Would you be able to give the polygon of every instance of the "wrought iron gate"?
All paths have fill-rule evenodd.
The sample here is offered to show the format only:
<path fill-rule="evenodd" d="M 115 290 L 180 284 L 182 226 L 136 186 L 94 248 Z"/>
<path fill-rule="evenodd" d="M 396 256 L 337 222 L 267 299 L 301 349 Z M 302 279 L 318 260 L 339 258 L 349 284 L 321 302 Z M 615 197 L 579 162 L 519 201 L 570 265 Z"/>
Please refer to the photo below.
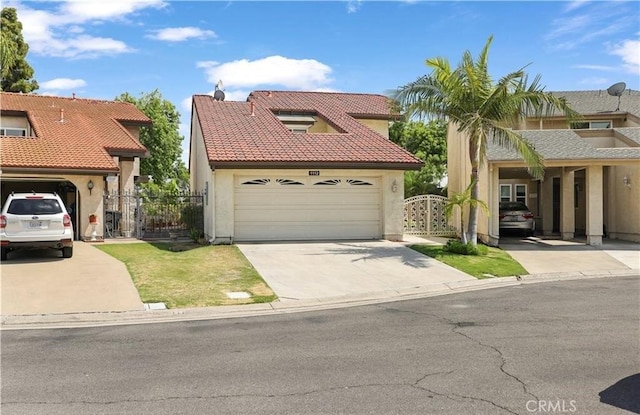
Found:
<path fill-rule="evenodd" d="M 436 195 L 429 194 L 412 197 L 405 200 L 404 205 L 404 234 L 431 236 L 457 236 L 457 229 L 449 224 L 444 209 L 447 199 L 446 197 Z"/>
<path fill-rule="evenodd" d="M 104 238 L 133 237 L 140 239 L 147 239 L 185 237 L 195 238 L 201 235 L 204 231 L 203 195 L 199 193 L 188 193 L 154 194 L 137 191 L 109 193 L 104 196 Z"/>

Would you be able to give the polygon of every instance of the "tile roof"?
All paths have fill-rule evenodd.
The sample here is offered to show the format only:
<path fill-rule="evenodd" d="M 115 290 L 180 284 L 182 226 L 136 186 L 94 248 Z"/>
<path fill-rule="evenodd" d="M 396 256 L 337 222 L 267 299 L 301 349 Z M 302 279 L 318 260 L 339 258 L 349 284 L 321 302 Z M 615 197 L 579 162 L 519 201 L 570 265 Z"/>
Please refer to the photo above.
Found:
<path fill-rule="evenodd" d="M 26 114 L 35 136 L 27 137 L 15 137 L 1 136 L 0 166 L 4 169 L 15 168 L 33 169 L 118 171 L 118 166 L 111 156 L 118 155 L 144 156 L 147 152 L 146 148 L 126 130 L 125 125 L 150 125 L 150 120 L 132 104 L 113 101 L 70 98 L 1 92 L 0 97 L 0 107 L 3 116 Z"/>
<path fill-rule="evenodd" d="M 276 91 L 253 91 L 246 102 L 216 101 L 209 95 L 194 95 L 193 103 L 203 135 L 209 162 L 214 166 L 237 166 L 254 167 L 310 165 L 358 166 L 376 168 L 418 169 L 424 163 L 383 136 L 359 122 L 357 118 L 392 120 L 394 116 L 390 110 L 388 99 L 381 95 L 341 93 Z M 341 133 L 293 133 L 273 114 L 275 110 L 285 111 L 312 112 L 323 118 Z M 254 109 L 252 116 L 251 109 L 253 103 Z"/>

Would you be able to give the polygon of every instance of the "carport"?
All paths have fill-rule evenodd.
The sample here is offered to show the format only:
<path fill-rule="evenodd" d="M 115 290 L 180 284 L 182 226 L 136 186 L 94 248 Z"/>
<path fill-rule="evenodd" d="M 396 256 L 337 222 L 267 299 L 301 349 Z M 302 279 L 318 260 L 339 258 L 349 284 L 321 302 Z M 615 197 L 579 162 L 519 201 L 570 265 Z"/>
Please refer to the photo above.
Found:
<path fill-rule="evenodd" d="M 77 225 L 79 212 L 75 207 L 80 206 L 79 200 L 80 196 L 77 188 L 69 179 L 62 177 L 3 177 L 0 181 L 2 207 L 9 194 L 13 193 L 28 192 L 38 192 L 57 193 L 62 199 L 71 216 L 74 232 L 74 239 L 80 240 L 80 231 Z"/>

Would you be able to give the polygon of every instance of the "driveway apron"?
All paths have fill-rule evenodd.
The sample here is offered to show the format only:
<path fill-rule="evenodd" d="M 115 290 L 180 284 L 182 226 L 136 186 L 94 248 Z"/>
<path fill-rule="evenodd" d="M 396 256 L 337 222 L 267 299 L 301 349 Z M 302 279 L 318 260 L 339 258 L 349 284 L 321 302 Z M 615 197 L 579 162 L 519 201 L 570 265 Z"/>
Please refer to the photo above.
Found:
<path fill-rule="evenodd" d="M 316 299 L 401 290 L 458 281 L 475 280 L 475 278 L 417 252 L 399 243 L 387 241 L 365 241 L 347 242 L 289 243 L 239 243 L 238 247 L 282 301 L 308 299 Z"/>
<path fill-rule="evenodd" d="M 538 274 L 568 272 L 592 272 L 597 271 L 636 270 L 640 269 L 640 244 L 622 241 L 605 241 L 602 246 L 592 246 L 580 241 L 567 241 L 555 239 L 531 238 L 522 239 L 514 238 L 506 238 L 500 242 L 500 247 L 506 251 L 531 274 Z"/>
<path fill-rule="evenodd" d="M 0 286 L 2 315 L 50 314 L 61 313 L 130 311 L 145 309 L 138 293 L 124 264 L 87 243 L 76 241 L 74 245 L 74 257 L 67 259 L 61 258 L 58 250 L 13 252 L 9 254 L 9 261 L 2 261 Z"/>

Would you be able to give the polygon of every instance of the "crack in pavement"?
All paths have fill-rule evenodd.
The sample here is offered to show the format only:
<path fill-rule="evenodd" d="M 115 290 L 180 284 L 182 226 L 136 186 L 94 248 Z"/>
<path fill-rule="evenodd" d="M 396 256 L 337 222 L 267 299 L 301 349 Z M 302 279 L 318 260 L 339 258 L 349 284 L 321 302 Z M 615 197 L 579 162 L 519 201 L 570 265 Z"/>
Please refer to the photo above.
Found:
<path fill-rule="evenodd" d="M 496 347 L 492 345 L 484 343 L 458 330 L 466 327 L 461 322 L 453 320 L 444 316 L 428 312 L 420 312 L 413 310 L 405 310 L 397 308 L 385 306 L 384 304 L 379 304 L 377 307 L 390 311 L 400 312 L 419 315 L 424 315 L 433 317 L 450 325 L 453 325 L 451 332 L 461 336 L 479 345 L 492 350 L 500 357 L 501 361 L 499 368 L 502 373 L 520 384 L 524 393 L 532 397 L 537 401 L 541 399 L 529 390 L 525 382 L 515 375 L 507 371 L 505 368 L 507 360 L 501 351 Z M 491 401 L 480 398 L 469 397 L 460 395 L 455 395 L 469 399 L 476 399 L 487 402 L 512 413 L 514 412 Z"/>

